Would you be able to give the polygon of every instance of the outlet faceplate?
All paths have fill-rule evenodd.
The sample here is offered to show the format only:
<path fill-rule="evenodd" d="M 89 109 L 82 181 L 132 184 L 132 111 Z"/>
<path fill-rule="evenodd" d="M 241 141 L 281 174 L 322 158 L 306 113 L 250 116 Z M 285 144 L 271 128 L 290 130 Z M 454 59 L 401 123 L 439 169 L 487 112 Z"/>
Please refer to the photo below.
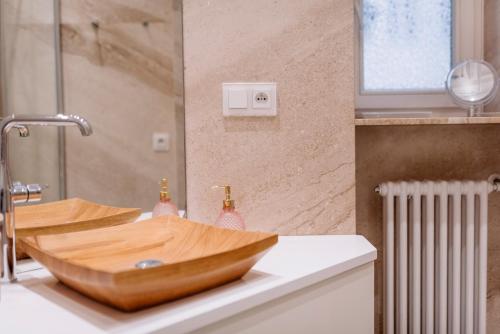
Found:
<path fill-rule="evenodd" d="M 154 152 L 166 152 L 169 150 L 169 146 L 170 142 L 169 134 L 165 132 L 154 132 L 152 140 L 153 144 L 152 144 Z"/>
<path fill-rule="evenodd" d="M 251 116 L 262 117 L 275 116 L 277 115 L 276 100 L 276 83 L 223 83 L 223 115 L 231 117 L 246 117 Z"/>

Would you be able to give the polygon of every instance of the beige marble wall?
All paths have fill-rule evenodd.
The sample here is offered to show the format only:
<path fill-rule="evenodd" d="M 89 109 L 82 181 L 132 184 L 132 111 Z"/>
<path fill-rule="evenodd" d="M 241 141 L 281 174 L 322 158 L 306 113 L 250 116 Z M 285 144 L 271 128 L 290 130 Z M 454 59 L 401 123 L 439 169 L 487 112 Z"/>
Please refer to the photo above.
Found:
<path fill-rule="evenodd" d="M 496 0 L 485 0 L 485 59 L 495 67 L 498 73 L 500 73 L 500 1 Z M 500 112 L 500 92 L 494 101 L 486 107 L 486 112 Z"/>
<path fill-rule="evenodd" d="M 214 221 L 221 206 L 222 193 L 210 190 L 213 184 L 231 184 L 238 207 L 245 218 L 249 228 L 274 231 L 284 234 L 354 233 L 355 229 L 354 195 L 353 52 L 353 4 L 351 0 L 280 0 L 276 1 L 218 0 L 184 0 L 185 91 L 188 213 L 193 220 Z M 222 118 L 221 83 L 239 81 L 248 82 L 269 81 L 278 83 L 278 116 L 273 118 Z"/>
<path fill-rule="evenodd" d="M 500 196 L 496 195 L 490 202 L 490 227 L 491 229 L 489 241 L 489 266 L 490 270 L 488 300 L 488 333 L 496 333 L 500 332 L 500 270 L 497 264 L 500 258 L 500 248 L 496 245 L 500 244 L 500 235 L 497 230 L 499 225 L 500 215 Z M 500 73 L 500 2 L 496 0 L 486 0 L 485 19 L 485 59 L 495 67 L 498 73 Z M 490 105 L 486 107 L 486 111 L 495 112 L 500 112 L 500 91 L 496 98 Z M 489 145 L 489 151 L 483 153 L 486 155 L 498 155 L 498 146 Z M 488 142 L 496 142 L 497 133 L 500 129 L 497 125 L 495 133 L 491 133 Z M 493 168 L 498 171 L 500 166 L 497 162 Z M 493 164 L 491 159 L 489 164 Z"/>
<path fill-rule="evenodd" d="M 179 207 L 185 208 L 184 139 L 184 132 L 181 0 L 136 0 L 118 1 L 74 0 L 61 2 L 63 63 L 66 112 L 86 116 L 93 126 L 95 134 L 85 138 L 72 129 L 66 132 L 67 189 L 69 197 L 77 196 L 112 205 L 139 207 L 149 211 L 158 200 L 158 180 L 164 176 L 169 178 L 172 197 Z M 152 148 L 152 132 L 168 132 L 170 136 L 170 150 L 166 152 L 154 152 Z"/>

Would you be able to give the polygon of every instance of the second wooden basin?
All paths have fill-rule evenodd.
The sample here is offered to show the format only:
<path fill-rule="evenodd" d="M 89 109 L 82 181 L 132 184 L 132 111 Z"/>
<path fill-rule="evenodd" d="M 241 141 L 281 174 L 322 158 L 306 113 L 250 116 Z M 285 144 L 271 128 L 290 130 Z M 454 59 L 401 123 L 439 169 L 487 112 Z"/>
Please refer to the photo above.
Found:
<path fill-rule="evenodd" d="M 78 198 L 74 198 L 64 200 L 34 205 L 16 207 L 15 213 L 16 217 L 16 238 L 38 235 L 63 233 L 81 231 L 133 222 L 139 217 L 141 210 L 137 208 L 121 208 L 102 205 Z M 12 232 L 10 227 L 9 232 L 11 237 Z"/>
<path fill-rule="evenodd" d="M 102 205 L 78 198 L 73 198 L 64 200 L 34 205 L 16 207 L 15 213 L 16 219 L 16 238 L 46 234 L 52 234 L 73 232 L 87 230 L 104 227 L 129 223 L 134 221 L 139 217 L 141 210 L 137 208 L 121 208 Z M 28 256 L 16 244 L 16 256 L 19 260 Z M 9 225 L 9 237 L 12 237 L 12 229 Z"/>
<path fill-rule="evenodd" d="M 241 278 L 277 240 L 277 234 L 255 232 L 235 231 L 193 222 L 173 216 L 166 216 L 140 222 L 86 231 L 53 235 L 44 235 L 24 238 L 20 240 L 23 249 L 31 256 L 47 268 L 57 279 L 74 289 L 96 300 L 125 311 L 131 311 L 189 295 Z"/>

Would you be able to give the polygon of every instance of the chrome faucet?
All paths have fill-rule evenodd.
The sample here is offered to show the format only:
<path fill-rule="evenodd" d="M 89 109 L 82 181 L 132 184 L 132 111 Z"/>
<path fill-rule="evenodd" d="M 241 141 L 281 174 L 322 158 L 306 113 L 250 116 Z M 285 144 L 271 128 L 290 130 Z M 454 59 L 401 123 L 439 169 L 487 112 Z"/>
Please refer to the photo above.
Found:
<path fill-rule="evenodd" d="M 1 277 L 3 282 L 16 280 L 16 248 L 14 204 L 19 203 L 27 203 L 41 200 L 42 187 L 39 185 L 24 185 L 18 182 L 12 183 L 10 176 L 10 172 L 8 162 L 8 133 L 13 127 L 19 131 L 20 136 L 25 137 L 29 136 L 28 126 L 77 126 L 83 136 L 88 136 L 92 134 L 92 129 L 90 124 L 82 117 L 70 115 L 57 114 L 45 116 L 41 115 L 14 115 L 4 118 L 0 123 L 0 203 L 2 216 L 1 227 L 1 247 L 0 251 L 1 271 Z"/>

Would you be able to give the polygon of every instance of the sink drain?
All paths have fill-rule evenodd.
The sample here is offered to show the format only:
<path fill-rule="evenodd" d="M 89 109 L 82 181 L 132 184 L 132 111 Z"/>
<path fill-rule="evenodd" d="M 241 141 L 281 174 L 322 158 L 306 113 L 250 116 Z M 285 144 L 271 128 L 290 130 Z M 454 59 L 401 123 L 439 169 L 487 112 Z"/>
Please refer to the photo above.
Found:
<path fill-rule="evenodd" d="M 135 267 L 141 269 L 145 269 L 159 266 L 163 264 L 163 262 L 159 260 L 153 259 L 148 259 L 146 260 L 140 261 L 135 264 Z"/>

